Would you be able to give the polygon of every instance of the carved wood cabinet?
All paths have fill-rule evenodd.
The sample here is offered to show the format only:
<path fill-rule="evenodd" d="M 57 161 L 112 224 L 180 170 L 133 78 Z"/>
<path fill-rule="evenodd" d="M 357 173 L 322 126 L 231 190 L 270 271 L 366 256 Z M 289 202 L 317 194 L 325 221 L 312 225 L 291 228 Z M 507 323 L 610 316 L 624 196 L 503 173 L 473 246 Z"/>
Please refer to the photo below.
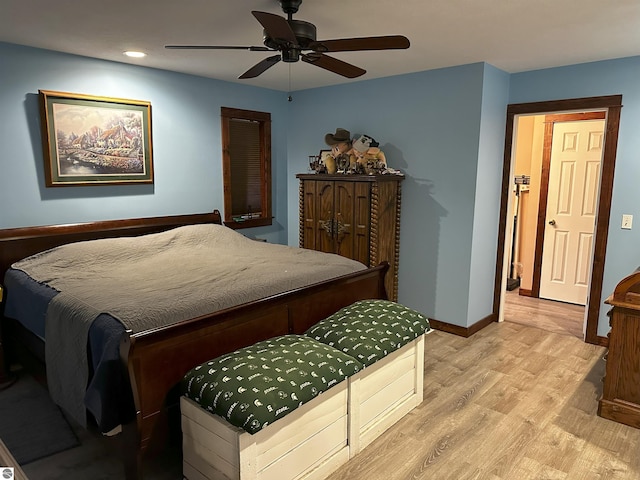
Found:
<path fill-rule="evenodd" d="M 608 314 L 610 318 L 609 347 L 607 356 L 602 398 L 599 403 L 598 414 L 605 418 L 634 427 L 640 428 L 640 272 L 636 271 L 618 283 L 612 295 L 605 302 L 613 306 Z"/>
<path fill-rule="evenodd" d="M 397 301 L 400 228 L 401 182 L 405 177 L 398 175 L 359 175 L 297 174 L 300 184 L 299 208 L 300 212 L 300 247 L 341 255 L 361 262 L 368 266 L 376 266 L 385 260 L 391 266 L 384 281 L 389 299 Z"/>

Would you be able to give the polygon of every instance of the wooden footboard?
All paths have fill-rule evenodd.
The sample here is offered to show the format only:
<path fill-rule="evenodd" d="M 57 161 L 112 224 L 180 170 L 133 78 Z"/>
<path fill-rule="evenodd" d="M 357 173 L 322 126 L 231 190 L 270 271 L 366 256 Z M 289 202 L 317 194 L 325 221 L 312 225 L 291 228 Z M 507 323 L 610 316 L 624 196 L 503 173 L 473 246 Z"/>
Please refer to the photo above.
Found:
<path fill-rule="evenodd" d="M 126 445 L 125 452 L 129 452 L 129 458 L 125 459 L 127 478 L 140 478 L 142 453 L 152 442 L 155 435 L 160 435 L 165 421 L 165 401 L 170 390 L 177 385 L 189 369 L 210 359 L 269 338 L 290 333 L 303 333 L 312 325 L 340 309 L 358 300 L 373 298 L 386 298 L 384 287 L 384 277 L 389 265 L 385 263 L 380 266 L 225 310 L 212 315 L 129 336 L 121 347 L 121 357 L 126 364 L 132 386 L 137 413 L 135 425 L 125 426 Z"/>

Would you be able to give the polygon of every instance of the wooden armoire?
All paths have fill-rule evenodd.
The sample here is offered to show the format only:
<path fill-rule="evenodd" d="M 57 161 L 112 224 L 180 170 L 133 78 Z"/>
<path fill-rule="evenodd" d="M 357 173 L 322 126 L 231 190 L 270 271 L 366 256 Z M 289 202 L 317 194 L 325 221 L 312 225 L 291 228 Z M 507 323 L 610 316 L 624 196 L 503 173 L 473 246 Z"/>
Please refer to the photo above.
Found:
<path fill-rule="evenodd" d="M 385 282 L 388 298 L 397 302 L 400 228 L 401 182 L 404 178 L 400 175 L 297 174 L 300 184 L 299 208 L 300 212 L 300 247 L 331 253 L 335 253 L 359 261 L 368 266 L 375 266 L 386 260 L 390 266 Z"/>

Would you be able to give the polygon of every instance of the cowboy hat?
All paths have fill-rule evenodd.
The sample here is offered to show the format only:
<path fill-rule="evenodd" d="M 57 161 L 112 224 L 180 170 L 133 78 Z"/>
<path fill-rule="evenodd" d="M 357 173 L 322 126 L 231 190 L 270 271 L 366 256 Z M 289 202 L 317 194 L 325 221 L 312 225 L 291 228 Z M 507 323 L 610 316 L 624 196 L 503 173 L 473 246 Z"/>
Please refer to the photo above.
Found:
<path fill-rule="evenodd" d="M 325 141 L 327 145 L 333 145 L 341 143 L 349 143 L 351 138 L 349 131 L 342 128 L 337 128 L 334 134 L 329 133 L 325 135 Z"/>

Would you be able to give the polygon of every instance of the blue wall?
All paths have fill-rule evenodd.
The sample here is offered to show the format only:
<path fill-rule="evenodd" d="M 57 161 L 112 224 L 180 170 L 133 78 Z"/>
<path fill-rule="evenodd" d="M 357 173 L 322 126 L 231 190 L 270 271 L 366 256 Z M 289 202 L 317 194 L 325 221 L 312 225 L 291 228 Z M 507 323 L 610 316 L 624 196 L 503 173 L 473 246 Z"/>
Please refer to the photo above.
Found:
<path fill-rule="evenodd" d="M 288 152 L 289 160 L 289 244 L 296 244 L 298 232 L 294 227 L 298 221 L 296 173 L 305 172 L 307 156 L 325 148 L 324 135 L 340 127 L 348 129 L 352 134 L 369 134 L 379 142 L 390 166 L 407 174 L 402 186 L 402 207 L 399 282 L 399 301 L 436 319 L 461 326 L 472 324 L 491 311 L 493 291 L 482 299 L 474 298 L 473 305 L 481 304 L 482 316 L 475 312 L 469 313 L 469 294 L 478 286 L 470 284 L 471 259 L 474 222 L 476 211 L 476 187 L 484 89 L 502 91 L 498 103 L 491 97 L 491 113 L 486 114 L 500 125 L 497 140 L 503 138 L 508 89 L 504 71 L 498 82 L 493 78 L 499 70 L 491 68 L 492 74 L 485 80 L 485 63 L 462 66 L 297 92 L 294 97 L 290 119 Z M 492 247 L 483 253 L 485 261 L 476 271 L 485 279 L 494 275 L 495 262 L 487 259 L 495 256 L 498 211 L 487 213 L 497 220 L 476 234 Z M 496 157 L 486 159 L 495 175 L 494 183 L 500 181 L 502 155 L 500 151 Z M 486 208 L 493 209 L 501 197 L 498 189 L 488 197 L 480 200 Z M 494 136 L 493 128 L 483 128 L 486 138 Z"/>
<path fill-rule="evenodd" d="M 624 212 L 639 216 L 640 193 L 633 181 L 640 176 L 640 138 L 635 131 L 640 122 L 640 57 L 602 62 L 509 75 L 482 63 L 294 92 L 292 103 L 280 92 L 163 71 L 0 43 L 0 206 L 0 229 L 33 225 L 210 211 L 223 205 L 219 114 L 221 105 L 271 112 L 273 121 L 273 163 L 274 225 L 248 232 L 278 243 L 298 244 L 298 184 L 294 174 L 306 171 L 308 156 L 326 147 L 323 136 L 339 127 L 371 135 L 379 141 L 391 166 L 407 174 L 403 186 L 399 282 L 399 301 L 439 320 L 466 328 L 491 312 L 506 109 L 506 104 L 616 94 L 624 94 L 603 292 L 606 298 L 618 281 L 640 264 L 638 225 L 632 231 L 620 230 L 620 217 Z M 141 185 L 45 188 L 37 97 L 38 89 L 54 90 L 151 101 L 152 109 L 155 185 Z M 609 326 L 603 310 L 597 334 L 605 336 Z"/>
<path fill-rule="evenodd" d="M 471 257 L 470 286 L 467 325 L 471 325 L 491 314 L 493 310 L 493 297 L 495 286 L 494 277 L 496 266 L 496 249 L 498 238 L 499 207 L 501 199 L 501 186 L 504 152 L 505 115 L 509 89 L 509 75 L 489 65 L 485 65 L 483 88 L 476 182 L 475 208 Z"/>
<path fill-rule="evenodd" d="M 603 282 L 603 292 L 602 303 L 608 297 L 620 280 L 640 266 L 640 224 L 634 223 L 633 230 L 621 230 L 621 214 L 633 214 L 635 221 L 640 213 L 640 191 L 635 180 L 640 179 L 640 133 L 640 56 L 622 59 L 606 61 L 542 70 L 511 75 L 510 96 L 509 103 L 517 103 L 623 94 L 613 194 L 610 209 L 611 213 Z M 598 330 L 598 336 L 606 336 L 609 329 L 606 314 L 608 308 L 601 308 Z"/>
<path fill-rule="evenodd" d="M 286 178 L 286 127 L 287 106 L 286 97 L 280 92 L 158 70 L 0 43 L 0 167 L 0 228 L 175 214 L 209 212 L 216 208 L 223 210 L 220 111 L 221 106 L 271 112 L 272 116 L 273 200 L 274 224 L 251 232 L 275 242 L 286 243 L 287 219 L 286 189 L 279 184 Z M 155 180 L 154 185 L 133 185 L 45 188 L 38 97 L 38 89 L 150 101 L 152 106 L 152 133 Z"/>

